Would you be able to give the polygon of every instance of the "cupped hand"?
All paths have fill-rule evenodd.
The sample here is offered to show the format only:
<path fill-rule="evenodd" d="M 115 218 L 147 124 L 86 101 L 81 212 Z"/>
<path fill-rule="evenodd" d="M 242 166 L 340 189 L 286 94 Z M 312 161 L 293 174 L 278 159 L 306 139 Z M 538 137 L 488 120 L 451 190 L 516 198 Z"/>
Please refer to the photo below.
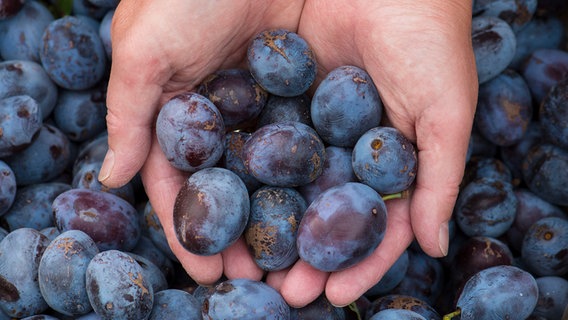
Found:
<path fill-rule="evenodd" d="M 409 198 L 387 201 L 388 223 L 384 239 L 372 255 L 354 267 L 330 274 L 319 271 L 301 261 L 285 271 L 270 273 L 266 281 L 279 290 L 292 307 L 305 305 L 324 292 L 334 305 L 346 305 L 356 299 L 379 280 L 415 237 L 425 252 L 434 257 L 445 256 L 448 246 L 448 225 L 463 173 L 477 96 L 477 80 L 471 40 L 471 1 L 443 0 L 380 0 L 331 2 L 320 0 L 292 1 L 224 1 L 208 2 L 181 0 L 167 2 L 122 0 L 115 13 L 112 30 L 113 60 L 107 100 L 108 116 L 109 150 L 99 177 L 106 186 L 115 187 L 126 183 L 140 170 L 147 194 L 162 223 L 172 249 L 190 276 L 200 283 L 213 283 L 224 273 L 228 278 L 242 277 L 261 279 L 264 273 L 255 265 L 241 240 L 219 255 L 205 257 L 193 255 L 182 248 L 173 232 L 172 215 L 174 198 L 187 175 L 170 167 L 160 149 L 153 132 L 153 125 L 160 106 L 176 93 L 194 88 L 208 74 L 225 67 L 243 66 L 247 46 L 253 35 L 265 29 L 279 27 L 298 32 L 313 47 L 319 66 L 319 79 L 339 65 L 356 65 L 368 71 L 380 92 L 388 122 L 417 144 L 419 167 L 415 185 Z"/>

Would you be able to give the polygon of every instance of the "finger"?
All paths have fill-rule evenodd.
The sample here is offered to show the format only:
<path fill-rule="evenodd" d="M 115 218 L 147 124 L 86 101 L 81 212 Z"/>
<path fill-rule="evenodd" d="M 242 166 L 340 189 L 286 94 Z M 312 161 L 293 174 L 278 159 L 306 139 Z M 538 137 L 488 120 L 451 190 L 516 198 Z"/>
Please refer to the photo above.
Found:
<path fill-rule="evenodd" d="M 417 120 L 418 169 L 415 190 L 412 198 L 411 209 L 411 219 L 414 232 L 418 241 L 424 252 L 436 258 L 447 255 L 449 237 L 448 232 L 448 222 L 451 217 L 465 168 L 467 150 L 469 142 L 473 118 L 474 107 L 467 107 L 472 103 L 462 98 L 454 97 L 454 103 L 461 104 L 465 108 L 441 108 L 444 115 L 444 121 L 440 121 L 441 113 L 424 113 L 424 116 Z"/>
<path fill-rule="evenodd" d="M 290 269 L 291 268 L 287 268 L 285 269 L 276 271 L 272 271 L 267 274 L 265 281 L 266 283 L 275 289 L 280 292 L 285 279 Z"/>
<path fill-rule="evenodd" d="M 300 260 L 289 270 L 281 286 L 281 294 L 290 306 L 297 308 L 305 306 L 319 297 L 324 290 L 325 284 L 328 278 L 329 273 L 318 270 L 314 268 L 304 261 Z"/>
<path fill-rule="evenodd" d="M 331 274 L 326 285 L 325 292 L 328 299 L 334 306 L 345 306 L 356 300 L 380 280 L 381 278 L 396 261 L 413 240 L 412 230 L 410 226 L 409 213 L 410 204 L 410 199 L 395 199 L 391 200 L 387 200 L 387 228 L 383 239 L 375 251 L 368 257 L 353 267 L 337 272 Z"/>
<path fill-rule="evenodd" d="M 151 204 L 160 220 L 165 234 L 172 251 L 178 259 L 190 277 L 200 284 L 207 285 L 211 285 L 221 278 L 223 271 L 223 264 L 221 255 L 205 256 L 196 255 L 191 253 L 184 248 L 178 240 L 174 230 L 173 219 L 173 211 L 176 195 L 186 179 L 184 174 L 172 167 L 161 151 L 154 135 L 151 152 L 141 171 L 141 175 L 147 195 Z"/>
<path fill-rule="evenodd" d="M 258 267 L 248 250 L 247 246 L 242 236 L 240 239 L 225 250 L 222 253 L 224 268 L 224 273 L 226 277 L 230 279 L 239 278 L 246 278 L 259 281 L 264 276 L 264 271 Z"/>

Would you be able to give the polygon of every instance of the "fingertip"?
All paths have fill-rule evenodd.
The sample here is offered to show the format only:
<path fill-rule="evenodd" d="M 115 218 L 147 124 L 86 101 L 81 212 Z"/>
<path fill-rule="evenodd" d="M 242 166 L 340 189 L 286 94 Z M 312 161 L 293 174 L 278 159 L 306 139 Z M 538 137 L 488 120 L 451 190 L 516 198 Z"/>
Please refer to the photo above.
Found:
<path fill-rule="evenodd" d="M 246 244 L 243 238 L 241 238 L 222 252 L 222 253 L 225 276 L 230 279 L 239 278 L 245 278 L 260 281 L 264 275 L 264 271 L 258 267 L 249 252 Z"/>
<path fill-rule="evenodd" d="M 291 307 L 298 308 L 303 307 L 315 300 L 324 292 L 325 284 L 329 276 L 329 273 L 318 270 L 314 268 L 307 263 L 301 260 L 299 260 L 290 270 L 287 274 L 282 284 L 280 292 L 284 298 Z"/>

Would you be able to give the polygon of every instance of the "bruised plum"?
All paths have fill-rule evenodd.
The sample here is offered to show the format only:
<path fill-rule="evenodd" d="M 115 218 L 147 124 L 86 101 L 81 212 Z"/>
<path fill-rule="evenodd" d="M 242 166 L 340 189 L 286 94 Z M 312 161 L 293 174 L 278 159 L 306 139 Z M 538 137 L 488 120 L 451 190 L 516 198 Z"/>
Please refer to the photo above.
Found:
<path fill-rule="evenodd" d="M 284 187 L 294 187 L 303 185 L 311 182 L 321 175 L 325 156 L 325 145 L 313 128 L 299 122 L 289 121 L 291 122 L 279 122 L 266 125 L 256 130 L 246 142 L 242 150 L 245 161 L 245 165 L 250 173 L 259 181 L 268 185 Z"/>
<path fill-rule="evenodd" d="M 236 241 L 242 234 L 247 224 L 250 210 L 250 201 L 247 189 L 243 181 L 232 171 L 218 167 L 203 169 L 191 175 L 185 182 L 178 193 L 174 204 L 173 217 L 174 228 L 178 239 L 185 249 L 195 254 L 202 255 L 212 255 L 222 251 Z"/>
<path fill-rule="evenodd" d="M 319 270 L 326 271 L 335 271 L 347 268 L 356 264 L 371 254 L 382 240 L 386 226 L 387 213 L 385 203 L 379 194 L 369 186 L 356 182 L 350 182 L 328 189 L 318 196 L 308 207 L 300 223 L 297 239 L 298 250 L 300 258 Z"/>

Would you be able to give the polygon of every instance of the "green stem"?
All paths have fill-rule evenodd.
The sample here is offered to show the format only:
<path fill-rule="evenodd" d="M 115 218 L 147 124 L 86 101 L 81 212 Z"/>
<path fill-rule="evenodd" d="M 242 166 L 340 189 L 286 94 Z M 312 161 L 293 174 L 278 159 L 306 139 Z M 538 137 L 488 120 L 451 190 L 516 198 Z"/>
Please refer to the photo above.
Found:
<path fill-rule="evenodd" d="M 405 191 L 398 192 L 398 193 L 382 195 L 382 199 L 385 201 L 391 200 L 392 199 L 404 199 L 408 198 L 409 194 L 409 191 L 407 190 L 403 190 Z"/>
<path fill-rule="evenodd" d="M 450 320 L 457 316 L 459 316 L 461 314 L 461 310 L 459 308 L 455 311 L 450 313 L 443 316 L 443 320 Z"/>
<path fill-rule="evenodd" d="M 348 305 L 348 308 L 353 311 L 356 315 L 357 316 L 357 320 L 362 320 L 360 312 L 357 306 L 356 302 L 352 302 L 352 303 Z"/>

